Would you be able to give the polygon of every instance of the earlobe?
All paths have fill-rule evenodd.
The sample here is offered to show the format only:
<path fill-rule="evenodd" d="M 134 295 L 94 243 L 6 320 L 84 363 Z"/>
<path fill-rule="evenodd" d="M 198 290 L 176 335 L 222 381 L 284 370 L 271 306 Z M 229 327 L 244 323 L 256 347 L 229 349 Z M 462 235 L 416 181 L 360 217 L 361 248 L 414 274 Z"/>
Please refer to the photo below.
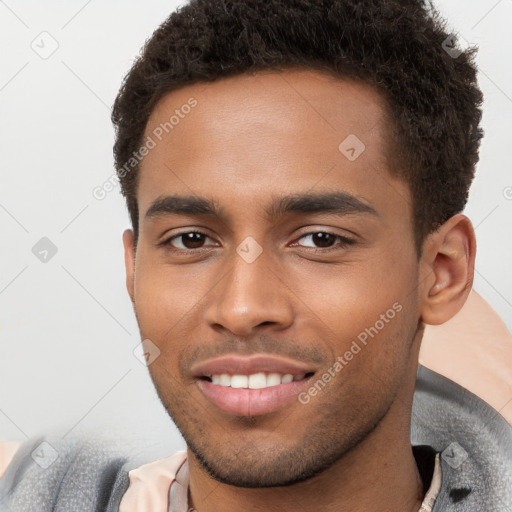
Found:
<path fill-rule="evenodd" d="M 134 234 L 131 229 L 126 229 L 123 234 L 124 256 L 125 261 L 126 283 L 127 290 L 131 300 L 134 304 L 134 284 L 135 262 L 135 257 Z"/>
<path fill-rule="evenodd" d="M 462 214 L 458 214 L 452 217 L 437 230 L 429 235 L 425 241 L 421 263 L 422 269 L 421 299 L 422 303 L 421 316 L 424 323 L 434 325 L 442 324 L 454 316 L 464 305 L 472 287 L 474 274 L 474 267 L 476 252 L 476 243 L 474 231 L 470 220 Z"/>

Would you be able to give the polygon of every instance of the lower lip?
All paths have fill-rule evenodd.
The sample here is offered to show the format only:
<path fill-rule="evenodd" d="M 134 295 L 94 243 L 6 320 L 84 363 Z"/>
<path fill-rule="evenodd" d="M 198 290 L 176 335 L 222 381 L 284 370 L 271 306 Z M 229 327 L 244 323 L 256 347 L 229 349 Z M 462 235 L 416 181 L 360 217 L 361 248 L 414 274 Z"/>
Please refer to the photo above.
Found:
<path fill-rule="evenodd" d="M 199 378 L 197 382 L 200 389 L 209 400 L 220 409 L 227 413 L 243 416 L 251 416 L 267 414 L 280 408 L 289 401 L 297 396 L 300 392 L 308 383 L 312 376 L 310 376 L 299 381 L 294 381 L 261 389 L 233 388 L 219 385 Z"/>

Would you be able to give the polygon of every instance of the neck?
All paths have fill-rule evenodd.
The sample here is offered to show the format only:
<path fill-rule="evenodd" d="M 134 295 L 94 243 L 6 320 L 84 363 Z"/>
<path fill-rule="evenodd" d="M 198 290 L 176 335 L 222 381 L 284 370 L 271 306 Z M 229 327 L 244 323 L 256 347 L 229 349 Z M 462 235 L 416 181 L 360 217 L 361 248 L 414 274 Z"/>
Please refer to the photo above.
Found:
<path fill-rule="evenodd" d="M 425 493 L 410 443 L 410 428 L 412 401 L 416 379 L 419 344 L 419 340 L 415 340 L 411 352 L 411 362 L 400 386 L 400 390 L 387 414 L 369 435 L 328 469 L 306 481 L 289 486 L 256 489 L 236 487 L 220 483 L 207 474 L 189 448 L 188 455 L 190 477 L 189 492 L 189 508 L 199 512 L 232 512 L 249 511 L 284 512 L 300 510 L 305 512 L 321 510 L 328 512 L 365 512 L 371 510 L 405 512 L 418 512 Z"/>

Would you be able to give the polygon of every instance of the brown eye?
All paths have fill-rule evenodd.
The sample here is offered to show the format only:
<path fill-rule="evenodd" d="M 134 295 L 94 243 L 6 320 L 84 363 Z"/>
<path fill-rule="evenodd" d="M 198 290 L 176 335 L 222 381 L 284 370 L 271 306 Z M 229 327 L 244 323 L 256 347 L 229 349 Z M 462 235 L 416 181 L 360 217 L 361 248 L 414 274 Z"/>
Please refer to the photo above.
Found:
<path fill-rule="evenodd" d="M 329 233 L 322 232 L 313 233 L 305 236 L 311 237 L 311 241 L 318 247 L 330 247 L 335 241 L 337 237 Z"/>
<path fill-rule="evenodd" d="M 189 232 L 181 233 L 170 238 L 165 242 L 165 244 L 177 249 L 186 250 L 191 250 L 201 248 L 208 237 L 206 234 L 200 232 L 193 231 Z"/>
<path fill-rule="evenodd" d="M 309 244 L 299 244 L 304 247 L 317 248 L 331 248 L 335 244 L 337 240 L 341 242 L 341 246 L 351 244 L 355 242 L 348 238 L 342 236 L 327 232 L 318 231 L 304 234 L 298 239 L 309 239 Z"/>

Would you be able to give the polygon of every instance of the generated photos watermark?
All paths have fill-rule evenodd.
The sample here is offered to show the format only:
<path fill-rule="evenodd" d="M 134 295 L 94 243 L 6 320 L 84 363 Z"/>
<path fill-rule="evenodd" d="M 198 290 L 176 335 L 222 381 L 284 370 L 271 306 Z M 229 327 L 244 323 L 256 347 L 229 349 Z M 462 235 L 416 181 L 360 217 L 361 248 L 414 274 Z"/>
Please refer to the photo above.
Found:
<path fill-rule="evenodd" d="M 152 130 L 151 134 L 147 136 L 144 142 L 137 151 L 134 151 L 131 156 L 119 171 L 113 174 L 100 185 L 93 188 L 92 193 L 93 197 L 97 200 L 102 200 L 119 185 L 120 179 L 124 178 L 126 175 L 135 170 L 145 156 L 161 142 L 165 134 L 169 134 L 197 105 L 198 101 L 192 97 L 178 109 L 174 109 L 174 114 L 170 116 L 169 120 L 164 123 L 160 123 L 157 127 Z"/>
<path fill-rule="evenodd" d="M 336 360 L 332 366 L 322 374 L 309 389 L 298 394 L 298 399 L 300 403 L 306 405 L 311 401 L 311 398 L 317 395 L 321 391 L 348 365 L 350 361 L 366 347 L 370 339 L 372 339 L 394 319 L 398 313 L 402 311 L 403 307 L 399 302 L 395 302 L 385 313 L 381 314 L 378 320 L 371 326 L 366 328 L 357 335 L 357 339 L 353 340 L 348 350 L 343 355 L 337 356 Z"/>

